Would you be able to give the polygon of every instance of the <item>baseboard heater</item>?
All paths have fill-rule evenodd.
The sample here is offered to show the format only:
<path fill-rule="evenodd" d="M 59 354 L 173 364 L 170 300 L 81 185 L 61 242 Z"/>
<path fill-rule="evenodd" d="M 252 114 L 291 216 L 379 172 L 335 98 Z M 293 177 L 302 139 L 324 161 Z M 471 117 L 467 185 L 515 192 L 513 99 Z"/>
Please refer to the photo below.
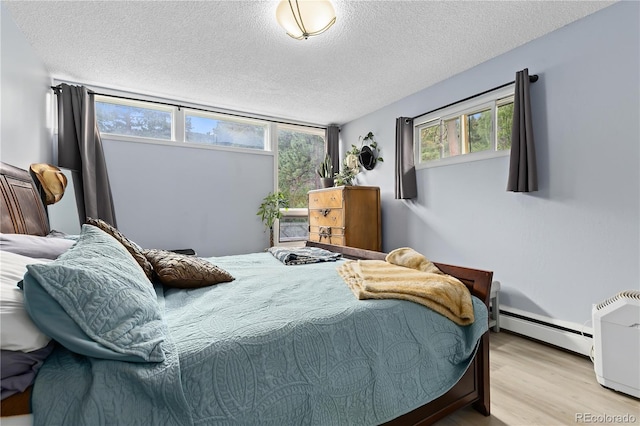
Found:
<path fill-rule="evenodd" d="M 511 311 L 507 309 L 500 309 L 500 326 L 505 329 L 558 347 L 567 350 L 589 357 L 591 353 L 593 334 L 589 331 L 585 331 L 578 325 L 573 327 L 560 325 L 538 318 L 534 318 L 525 314 Z"/>
<path fill-rule="evenodd" d="M 507 311 L 502 311 L 501 309 L 500 314 L 511 317 L 516 318 L 534 323 L 566 332 L 572 333 L 586 337 L 591 338 L 594 336 L 590 333 L 587 333 L 547 322 L 537 319 L 533 318 Z"/>

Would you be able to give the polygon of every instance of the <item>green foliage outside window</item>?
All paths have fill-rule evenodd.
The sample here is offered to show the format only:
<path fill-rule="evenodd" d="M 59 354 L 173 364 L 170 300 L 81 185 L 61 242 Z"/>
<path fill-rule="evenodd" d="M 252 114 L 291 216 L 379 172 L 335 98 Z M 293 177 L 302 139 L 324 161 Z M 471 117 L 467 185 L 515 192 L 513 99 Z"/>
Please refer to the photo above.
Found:
<path fill-rule="evenodd" d="M 306 208 L 308 203 L 308 191 L 315 189 L 320 187 L 319 177 L 316 172 L 317 165 L 322 162 L 325 156 L 325 147 L 324 138 L 317 134 L 285 129 L 279 129 L 278 134 L 278 188 L 289 199 L 289 208 Z"/>
<path fill-rule="evenodd" d="M 513 117 L 513 112 L 514 104 L 512 102 L 504 105 L 498 106 L 498 124 L 497 147 L 498 150 L 509 150 L 511 147 L 511 137 Z"/>
<path fill-rule="evenodd" d="M 468 134 L 469 152 L 478 152 L 492 149 L 491 137 L 492 131 L 491 126 L 492 128 L 491 110 L 486 110 L 484 111 L 473 114 L 467 116 L 467 124 Z"/>
<path fill-rule="evenodd" d="M 494 143 L 492 138 L 493 132 L 493 119 L 491 109 L 465 114 L 444 120 L 434 121 L 419 129 L 420 161 L 424 162 L 470 153 L 494 150 Z M 496 145 L 497 151 L 507 150 L 511 149 L 511 136 L 513 109 L 513 102 L 497 105 L 497 124 Z M 465 119 L 466 131 L 462 135 L 460 125 L 461 119 Z"/>
<path fill-rule="evenodd" d="M 420 129 L 420 143 L 421 161 L 423 162 L 431 160 L 436 160 L 441 158 L 441 152 L 442 144 L 440 138 L 440 125 L 439 122 L 437 124 Z"/>

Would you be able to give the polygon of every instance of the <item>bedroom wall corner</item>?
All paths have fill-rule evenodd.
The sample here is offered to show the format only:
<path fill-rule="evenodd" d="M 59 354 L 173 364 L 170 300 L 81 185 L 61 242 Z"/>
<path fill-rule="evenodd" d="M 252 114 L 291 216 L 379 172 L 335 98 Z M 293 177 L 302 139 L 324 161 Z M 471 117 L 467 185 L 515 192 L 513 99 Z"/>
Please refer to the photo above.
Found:
<path fill-rule="evenodd" d="M 618 2 L 595 13 L 365 116 L 342 125 L 340 135 L 343 148 L 357 142 L 359 135 L 372 131 L 381 147 L 385 162 L 371 172 L 364 173 L 359 183 L 381 186 L 383 231 L 383 251 L 409 245 L 433 260 L 494 271 L 494 278 L 502 283 L 501 303 L 528 316 L 571 325 L 571 329 L 579 330 L 591 317 L 591 306 L 623 290 L 637 288 L 639 280 L 640 234 L 639 122 L 640 106 L 640 2 Z M 395 118 L 401 116 L 413 116 L 512 80 L 516 71 L 526 67 L 541 78 L 531 89 L 541 191 L 527 195 L 506 192 L 509 156 L 418 170 L 418 199 L 410 201 L 394 200 L 394 160 Z"/>
<path fill-rule="evenodd" d="M 43 62 L 14 22 L 6 7 L 0 3 L 0 76 L 1 82 L 0 91 L 1 95 L 0 112 L 0 160 L 22 168 L 27 168 L 31 163 L 38 162 L 52 163 L 53 159 L 53 126 L 51 105 L 53 96 L 51 89 L 52 77 Z"/>

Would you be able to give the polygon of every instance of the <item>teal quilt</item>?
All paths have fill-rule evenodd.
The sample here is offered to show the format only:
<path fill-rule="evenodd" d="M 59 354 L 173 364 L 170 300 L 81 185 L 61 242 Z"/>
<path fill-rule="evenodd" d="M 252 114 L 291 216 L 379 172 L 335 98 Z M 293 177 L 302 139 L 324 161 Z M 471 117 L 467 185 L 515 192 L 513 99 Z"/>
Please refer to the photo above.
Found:
<path fill-rule="evenodd" d="M 235 281 L 195 290 L 165 289 L 156 285 L 157 297 L 168 332 L 163 342 L 164 362 L 136 363 L 93 358 L 79 355 L 58 347 L 41 368 L 34 385 L 32 404 L 35 425 L 372 425 L 382 423 L 412 410 L 441 395 L 451 388 L 465 372 L 476 351 L 478 341 L 487 328 L 487 308 L 478 298 L 473 298 L 475 323 L 464 328 L 421 305 L 401 300 L 357 300 L 335 269 L 341 262 L 286 266 L 269 253 L 210 258 L 212 262 L 237 277 Z"/>

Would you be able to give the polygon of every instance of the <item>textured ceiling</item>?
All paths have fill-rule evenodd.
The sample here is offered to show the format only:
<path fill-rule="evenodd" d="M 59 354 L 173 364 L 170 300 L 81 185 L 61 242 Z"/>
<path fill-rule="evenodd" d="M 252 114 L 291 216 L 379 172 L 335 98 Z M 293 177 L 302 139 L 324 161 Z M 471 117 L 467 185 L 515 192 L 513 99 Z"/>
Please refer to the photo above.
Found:
<path fill-rule="evenodd" d="M 369 113 L 603 8 L 614 2 L 561 1 L 358 1 L 333 0 L 337 16 L 336 24 L 323 35 L 300 41 L 290 38 L 275 22 L 275 1 L 2 1 L 5 7 L 54 77 L 63 80 L 154 95 L 182 101 L 322 125 L 344 123 Z"/>

